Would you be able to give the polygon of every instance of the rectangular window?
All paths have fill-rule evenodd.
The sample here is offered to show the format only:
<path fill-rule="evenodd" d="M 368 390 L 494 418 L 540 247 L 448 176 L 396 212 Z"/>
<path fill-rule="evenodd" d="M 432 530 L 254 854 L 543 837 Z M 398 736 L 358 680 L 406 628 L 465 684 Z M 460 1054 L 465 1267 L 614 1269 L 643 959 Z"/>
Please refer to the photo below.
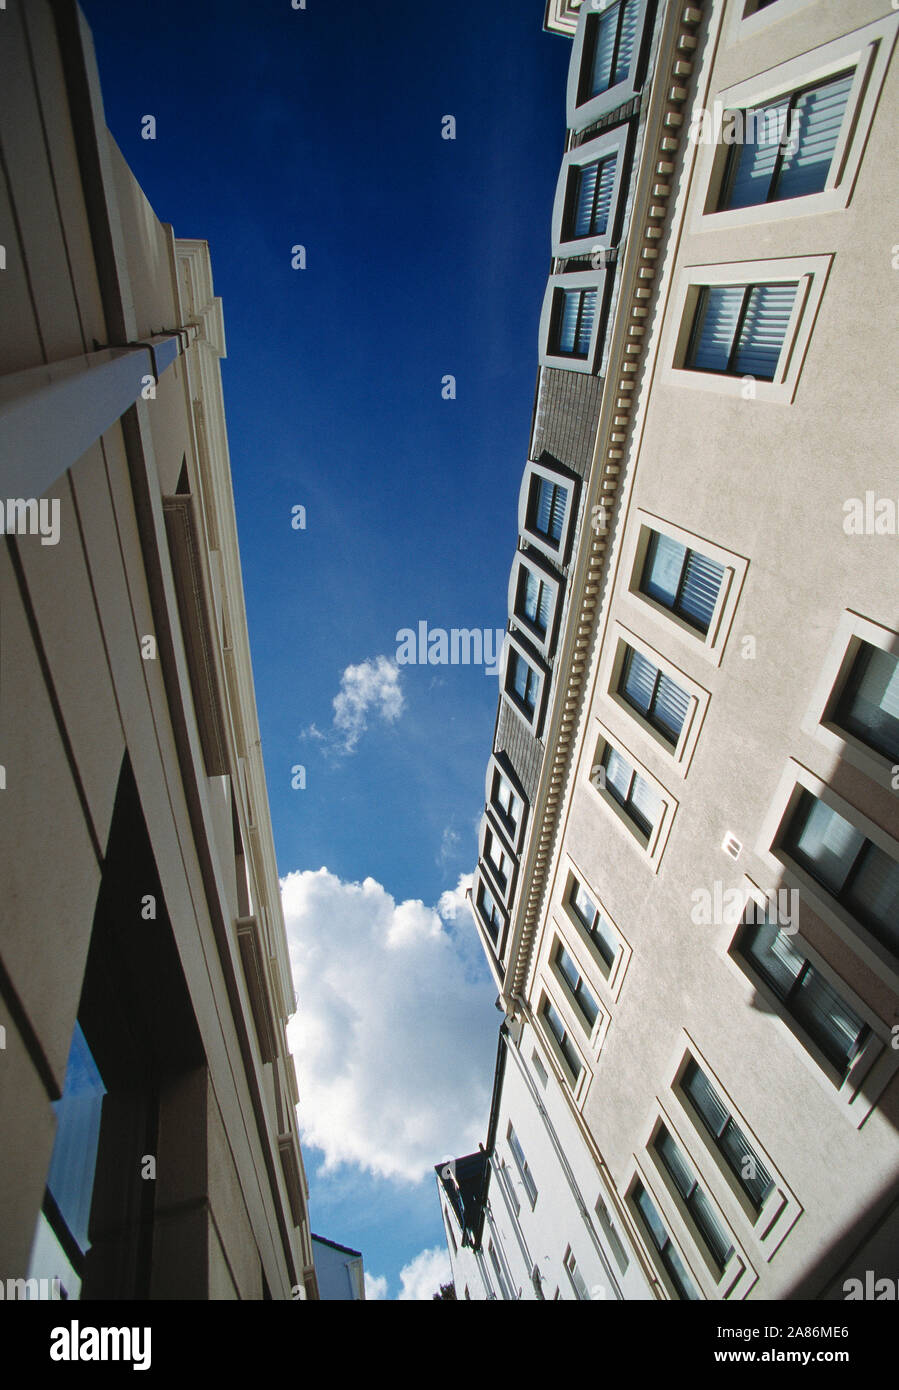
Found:
<path fill-rule="evenodd" d="M 734 209 L 814 194 L 825 189 L 855 73 L 850 70 L 826 81 L 797 90 L 773 104 L 732 113 L 740 124 L 741 142 L 731 145 L 719 209 Z"/>
<path fill-rule="evenodd" d="M 510 1121 L 507 1131 L 508 1144 L 529 1200 L 532 1210 L 537 1202 L 538 1190 L 524 1155 L 522 1147 L 513 1127 Z"/>
<path fill-rule="evenodd" d="M 492 1240 L 488 1240 L 488 1251 L 493 1268 L 496 1281 L 500 1291 L 501 1296 L 504 1301 L 512 1301 L 512 1295 L 498 1256 L 494 1246 Z"/>
<path fill-rule="evenodd" d="M 671 1241 L 669 1234 L 655 1205 L 642 1183 L 638 1181 L 633 1191 L 633 1199 L 642 1218 L 651 1240 L 663 1264 L 680 1299 L 692 1301 L 698 1301 L 700 1297 Z"/>
<path fill-rule="evenodd" d="M 575 914 L 596 946 L 602 958 L 610 970 L 613 966 L 618 954 L 618 945 L 617 938 L 602 913 L 595 905 L 583 886 L 574 878 L 572 882 L 569 898 L 569 903 Z"/>
<path fill-rule="evenodd" d="M 520 1212 L 520 1203 L 508 1170 L 504 1161 L 500 1159 L 500 1170 L 504 1186 L 508 1195 L 511 1204 L 517 1217 Z"/>
<path fill-rule="evenodd" d="M 809 791 L 804 790 L 789 824 L 783 847 L 834 899 L 846 908 L 894 957 L 899 958 L 899 863 L 870 840 L 857 828 Z"/>
<path fill-rule="evenodd" d="M 554 957 L 554 963 L 560 975 L 568 985 L 577 1008 L 582 1017 L 588 1037 L 599 1014 L 599 1007 L 596 1000 L 582 976 L 575 962 L 562 943 L 558 942 Z"/>
<path fill-rule="evenodd" d="M 561 357 L 567 356 L 584 360 L 588 357 L 597 311 L 598 293 L 596 289 L 584 289 L 568 290 L 560 289 L 555 291 L 550 339 L 550 354 Z"/>
<path fill-rule="evenodd" d="M 548 1083 L 548 1074 L 537 1051 L 533 1049 L 532 1054 L 532 1062 L 536 1076 L 541 1086 L 545 1089 Z"/>
<path fill-rule="evenodd" d="M 576 1082 L 580 1075 L 582 1068 L 579 1054 L 570 1039 L 562 1019 L 548 998 L 544 1003 L 542 1011 L 543 1017 L 561 1052 Z"/>
<path fill-rule="evenodd" d="M 601 15 L 588 17 L 580 105 L 606 91 L 627 79 L 634 52 L 639 20 L 639 0 L 618 0 L 618 4 L 611 4 Z"/>
<path fill-rule="evenodd" d="M 624 757 L 612 745 L 606 744 L 601 764 L 605 770 L 605 786 L 640 832 L 648 838 L 659 820 L 662 808 L 661 798 L 645 779 L 638 774 Z"/>
<path fill-rule="evenodd" d="M 629 1264 L 629 1257 L 613 1223 L 608 1208 L 600 1196 L 595 1205 L 595 1210 L 598 1221 L 611 1249 L 619 1270 L 622 1275 L 626 1272 Z"/>
<path fill-rule="evenodd" d="M 521 620 L 542 640 L 546 638 L 552 614 L 553 598 L 553 587 L 523 564 L 520 568 L 515 607 L 515 616 Z"/>
<path fill-rule="evenodd" d="M 576 1298 L 580 1301 L 589 1301 L 590 1295 L 586 1282 L 578 1267 L 574 1254 L 569 1245 L 564 1258 L 564 1264 L 573 1288 Z"/>
<path fill-rule="evenodd" d="M 478 907 L 486 925 L 488 933 L 495 946 L 498 942 L 501 919 L 501 915 L 498 907 L 488 887 L 481 881 L 478 890 L 477 899 Z"/>
<path fill-rule="evenodd" d="M 629 646 L 619 684 L 619 692 L 629 704 L 651 724 L 672 747 L 676 747 L 690 704 L 690 696 L 646 657 Z"/>
<path fill-rule="evenodd" d="M 733 1252 L 733 1247 L 704 1191 L 699 1185 L 691 1166 L 683 1152 L 664 1124 L 659 1130 L 654 1141 L 654 1148 L 680 1194 L 703 1241 L 719 1270 L 723 1271 Z"/>
<path fill-rule="evenodd" d="M 495 835 L 488 829 L 485 835 L 485 855 L 494 872 L 501 891 L 505 894 L 508 885 L 511 862 Z"/>
<path fill-rule="evenodd" d="M 534 720 L 539 684 L 539 678 L 537 673 L 517 650 L 512 648 L 509 653 L 506 689 L 530 721 Z"/>
<path fill-rule="evenodd" d="M 724 566 L 664 534 L 652 531 L 640 584 L 641 592 L 667 608 L 704 635 L 708 634 L 724 575 Z"/>
<path fill-rule="evenodd" d="M 617 153 L 587 164 L 572 166 L 569 175 L 568 201 L 563 229 L 563 239 L 569 241 L 592 236 L 599 237 L 606 235 L 609 226 L 617 165 Z"/>
<path fill-rule="evenodd" d="M 690 370 L 738 376 L 750 375 L 764 381 L 774 381 L 799 282 L 737 286 L 703 286 L 699 294 L 684 366 Z"/>
<path fill-rule="evenodd" d="M 875 750 L 894 762 L 899 760 L 899 657 L 862 641 L 833 716 L 833 721 Z"/>
<path fill-rule="evenodd" d="M 760 925 L 746 927 L 740 937 L 738 948 L 781 1001 L 788 1012 L 815 1043 L 844 1079 L 868 1037 L 869 1029 L 778 926 L 767 921 Z"/>
<path fill-rule="evenodd" d="M 559 550 L 568 503 L 569 493 L 567 488 L 540 476 L 534 476 L 531 482 L 528 511 L 526 522 L 527 528 L 547 542 L 555 549 Z"/>
<path fill-rule="evenodd" d="M 681 1080 L 681 1087 L 696 1114 L 735 1177 L 754 1210 L 758 1212 L 775 1184 L 729 1110 L 700 1066 L 691 1058 Z"/>
<path fill-rule="evenodd" d="M 509 779 L 497 770 L 493 779 L 491 800 L 501 819 L 510 831 L 514 840 L 517 835 L 520 823 L 522 804 L 516 795 Z"/>

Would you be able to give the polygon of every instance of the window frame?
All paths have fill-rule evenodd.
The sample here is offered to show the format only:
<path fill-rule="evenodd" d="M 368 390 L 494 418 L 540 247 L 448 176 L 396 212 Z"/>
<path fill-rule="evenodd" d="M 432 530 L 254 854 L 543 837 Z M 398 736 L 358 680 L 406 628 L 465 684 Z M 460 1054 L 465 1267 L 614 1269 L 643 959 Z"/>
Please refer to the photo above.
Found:
<path fill-rule="evenodd" d="M 535 460 L 528 460 L 523 474 L 519 492 L 518 513 L 518 528 L 522 555 L 527 557 L 530 550 L 536 550 L 555 567 L 564 568 L 571 554 L 580 494 L 579 481 L 574 476 L 546 466 Z M 569 499 L 558 547 L 529 525 L 531 493 L 536 483 L 542 480 L 568 489 Z"/>
<path fill-rule="evenodd" d="M 508 611 L 510 624 L 520 625 L 526 637 L 544 659 L 548 660 L 554 651 L 561 613 L 560 597 L 563 591 L 563 582 L 560 576 L 546 565 L 539 553 L 517 551 L 511 568 L 508 592 Z M 551 611 L 546 632 L 542 635 L 537 626 L 525 615 L 518 611 L 519 591 L 525 574 L 532 574 L 551 591 Z"/>
<path fill-rule="evenodd" d="M 674 276 L 670 311 L 663 331 L 660 349 L 662 368 L 660 379 L 664 384 L 741 399 L 748 404 L 790 404 L 795 399 L 804 362 L 808 354 L 814 325 L 825 290 L 834 256 L 827 254 L 754 261 L 741 261 L 681 267 Z M 709 288 L 766 286 L 796 282 L 797 288 L 773 380 L 688 368 L 686 362 L 701 290 Z"/>
<path fill-rule="evenodd" d="M 701 1169 L 666 1115 L 662 1111 L 654 1123 L 647 1150 L 684 1224 L 716 1284 L 729 1281 L 736 1268 L 733 1264 L 734 1256 L 740 1253 L 739 1244 L 719 1205 L 711 1195 Z M 722 1232 L 730 1242 L 730 1247 L 723 1261 L 719 1260 L 690 1202 L 697 1190 L 701 1192 L 710 1206 Z M 693 1187 L 689 1196 L 684 1195 L 659 1146 L 663 1132 L 667 1135 L 680 1154 L 686 1167 L 691 1171 Z"/>
<path fill-rule="evenodd" d="M 856 917 L 789 853 L 786 841 L 787 827 L 795 813 L 803 791 L 809 792 L 846 820 L 866 838 L 870 840 L 892 859 L 899 860 L 899 843 L 880 826 L 838 795 L 824 782 L 796 760 L 790 759 L 782 775 L 756 843 L 756 852 L 768 867 L 780 869 L 786 885 L 800 889 L 804 901 L 825 923 L 833 928 L 844 943 L 882 979 L 895 989 L 899 980 L 899 961 Z"/>
<path fill-rule="evenodd" d="M 671 831 L 678 804 L 676 799 L 630 750 L 628 746 L 596 719 L 594 737 L 585 744 L 595 750 L 585 770 L 585 779 L 601 802 L 613 812 L 614 822 L 620 825 L 632 844 L 636 844 L 648 860 L 653 872 L 658 872 L 660 862 Z M 638 775 L 660 797 L 659 817 L 648 834 L 644 833 L 619 800 L 604 784 L 600 785 L 593 778 L 594 769 L 605 764 L 608 749 L 612 749 L 630 765 L 632 773 Z"/>
<path fill-rule="evenodd" d="M 603 264 L 597 267 L 578 271 L 553 273 L 548 280 L 540 315 L 539 328 L 538 358 L 540 365 L 594 375 L 597 370 L 604 336 L 608 287 L 611 282 L 610 268 Z M 584 356 L 563 353 L 554 349 L 552 336 L 558 313 L 557 293 L 567 290 L 572 291 L 596 290 L 596 311 L 587 351 Z"/>
<path fill-rule="evenodd" d="M 528 816 L 529 802 L 516 772 L 506 754 L 493 752 L 489 758 L 485 783 L 485 810 L 491 813 L 493 819 L 503 831 L 515 855 L 519 855 L 523 845 Z M 509 785 L 513 795 L 520 804 L 520 813 L 517 823 L 512 826 L 501 805 L 495 798 L 496 778 L 503 778 Z"/>
<path fill-rule="evenodd" d="M 520 1139 L 510 1119 L 507 1123 L 506 1138 L 506 1144 L 522 1184 L 530 1210 L 534 1211 L 539 1195 L 539 1190 L 526 1158 Z"/>
<path fill-rule="evenodd" d="M 629 577 L 627 592 L 631 611 L 654 622 L 665 630 L 669 638 L 674 630 L 694 652 L 700 653 L 715 666 L 720 665 L 742 593 L 749 565 L 747 559 L 669 521 L 638 508 L 634 516 L 640 524 L 630 526 L 621 571 Z M 715 609 L 705 636 L 676 613 L 643 591 L 641 585 L 652 532 L 664 535 L 716 561 L 723 566 L 724 572 Z"/>
<path fill-rule="evenodd" d="M 584 82 L 583 70 L 588 56 L 592 61 L 592 44 L 588 43 L 589 19 L 597 19 L 618 0 L 587 0 L 580 12 L 570 60 L 566 96 L 566 116 L 568 128 L 578 132 L 624 104 L 637 93 L 642 84 L 642 71 L 647 40 L 647 19 L 651 0 L 637 0 L 637 25 L 633 52 L 626 77 L 606 90 L 581 102 L 580 97 Z"/>
<path fill-rule="evenodd" d="M 800 724 L 801 730 L 829 751 L 845 759 L 887 791 L 899 790 L 897 783 L 899 765 L 838 723 L 835 715 L 856 656 L 863 643 L 895 655 L 899 655 L 899 630 L 890 629 L 849 610 L 844 610 L 824 660 L 808 706 Z"/>
<path fill-rule="evenodd" d="M 515 851 L 509 843 L 496 818 L 488 807 L 482 816 L 480 824 L 478 841 L 479 849 L 478 857 L 480 866 L 485 870 L 488 883 L 498 901 L 498 908 L 508 911 L 514 898 L 518 866 L 518 859 Z M 487 839 L 488 835 L 497 843 L 509 862 L 508 871 L 505 887 L 501 884 L 498 872 L 487 851 Z"/>
<path fill-rule="evenodd" d="M 581 870 L 570 858 L 562 880 L 563 890 L 561 905 L 565 923 L 570 925 L 599 972 L 600 989 L 603 983 L 613 1000 L 619 997 L 623 983 L 624 976 L 632 954 L 631 948 L 613 919 Z M 592 935 L 572 903 L 576 887 L 581 887 L 588 895 L 596 910 L 608 924 L 616 941 L 616 954 L 611 966 L 608 965 Z"/>
<path fill-rule="evenodd" d="M 507 632 L 500 665 L 502 697 L 532 735 L 538 739 L 541 735 L 545 718 L 550 682 L 549 669 L 525 641 L 516 633 Z M 516 661 L 523 660 L 537 679 L 533 713 L 529 714 L 526 704 L 520 699 L 514 689 L 513 666 L 511 659 L 514 653 Z"/>
<path fill-rule="evenodd" d="M 675 1239 L 669 1228 L 671 1224 L 657 1196 L 640 1167 L 635 1165 L 635 1170 L 627 1189 L 626 1203 L 639 1231 L 653 1267 L 659 1275 L 659 1279 L 672 1301 L 703 1301 L 705 1294 L 693 1268 L 685 1256 L 681 1243 Z M 697 1298 L 692 1300 L 684 1296 L 677 1283 L 679 1275 L 672 1274 L 664 1257 L 664 1251 L 670 1244 L 694 1287 Z M 651 1204 L 666 1235 L 666 1245 L 660 1248 L 638 1201 L 638 1188 L 643 1191 Z"/>
<path fill-rule="evenodd" d="M 577 1020 L 588 1045 L 593 1045 L 605 1023 L 607 1014 L 593 990 L 580 962 L 565 939 L 556 933 L 552 935 L 548 964 L 558 985 L 567 999 L 572 1016 Z M 565 953 L 577 972 L 578 978 L 577 985 L 573 987 L 564 972 L 558 958 L 561 952 Z M 595 1017 L 591 1021 L 578 996 L 582 989 L 589 995 L 596 1009 Z"/>
<path fill-rule="evenodd" d="M 564 1027 L 565 1021 L 564 1014 L 547 988 L 545 979 L 540 994 L 536 1016 L 540 1032 L 557 1068 L 569 1090 L 577 1101 L 584 1095 L 587 1078 L 590 1072 L 584 1052 L 568 1029 Z M 558 1016 L 563 1025 L 563 1036 L 570 1045 L 580 1064 L 578 1074 L 574 1073 L 572 1066 L 552 1028 L 546 1016 L 546 1006 L 549 1005 Z"/>
<path fill-rule="evenodd" d="M 627 720 L 626 729 L 630 731 L 635 726 L 651 743 L 653 750 L 661 753 L 667 762 L 682 776 L 686 775 L 696 747 L 711 697 L 709 693 L 679 667 L 641 637 L 616 619 L 611 624 L 611 640 L 605 644 L 600 666 L 599 685 L 612 704 L 623 712 Z M 628 652 L 635 652 L 652 662 L 659 670 L 682 689 L 689 696 L 689 704 L 677 743 L 673 747 L 619 690 Z"/>
<path fill-rule="evenodd" d="M 629 123 L 614 127 L 571 149 L 564 155 L 556 188 L 552 218 L 552 256 L 557 259 L 565 259 L 608 250 L 620 240 L 620 228 L 624 211 L 622 191 L 626 186 L 626 177 L 629 171 L 631 129 Z M 607 228 L 605 233 L 579 237 L 567 236 L 567 219 L 570 209 L 571 182 L 574 170 L 613 157 L 617 159 Z"/>

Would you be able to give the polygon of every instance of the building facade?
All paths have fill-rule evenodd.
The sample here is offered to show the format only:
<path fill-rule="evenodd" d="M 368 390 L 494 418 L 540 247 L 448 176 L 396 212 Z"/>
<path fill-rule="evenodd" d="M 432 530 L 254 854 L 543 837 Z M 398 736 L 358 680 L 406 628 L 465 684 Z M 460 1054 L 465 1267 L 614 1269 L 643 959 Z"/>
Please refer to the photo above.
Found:
<path fill-rule="evenodd" d="M 317 1296 L 298 1123 L 296 1079 L 284 1032 L 294 1001 L 259 740 L 219 371 L 226 340 L 206 243 L 180 239 L 157 220 L 106 129 L 90 33 L 73 0 L 10 0 L 1 23 L 4 268 L 0 277 L 5 322 L 16 326 L 0 343 L 0 486 L 5 534 L 0 550 L 0 1107 L 5 1172 L 0 1197 L 0 1272 L 5 1279 L 55 1279 L 69 1298 L 300 1299 Z"/>
<path fill-rule="evenodd" d="M 312 1243 L 319 1298 L 325 1301 L 363 1301 L 365 1297 L 364 1266 L 361 1252 L 313 1234 Z"/>
<path fill-rule="evenodd" d="M 618 0 L 581 6 L 574 35 L 567 97 L 568 136 L 551 223 L 553 261 L 541 319 L 536 410 L 519 503 L 519 543 L 509 587 L 509 634 L 471 905 L 507 1018 L 510 1045 L 547 1075 L 609 1187 L 609 1214 L 648 1270 L 654 1297 L 677 1299 L 840 1298 L 867 1270 L 894 1278 L 899 1231 L 899 1050 L 899 673 L 894 392 L 890 385 L 888 305 L 897 288 L 891 215 L 885 197 L 897 100 L 894 45 L 899 17 L 885 0 L 707 0 L 701 4 Z"/>

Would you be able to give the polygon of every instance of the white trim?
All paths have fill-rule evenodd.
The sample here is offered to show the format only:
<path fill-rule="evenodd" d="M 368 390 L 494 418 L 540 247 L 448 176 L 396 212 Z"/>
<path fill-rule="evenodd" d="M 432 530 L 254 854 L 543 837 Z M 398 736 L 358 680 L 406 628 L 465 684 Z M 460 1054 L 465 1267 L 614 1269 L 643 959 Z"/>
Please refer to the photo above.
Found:
<path fill-rule="evenodd" d="M 611 268 L 600 266 L 589 270 L 552 274 L 548 281 L 540 316 L 538 346 L 538 358 L 540 365 L 591 374 L 597 370 L 601 341 L 600 332 L 605 314 L 606 290 Z M 551 350 L 550 337 L 556 293 L 563 290 L 579 290 L 596 289 L 596 308 L 589 346 L 585 357 L 561 354 Z"/>
<path fill-rule="evenodd" d="M 527 639 L 547 661 L 554 648 L 559 625 L 560 607 L 560 596 L 564 587 L 563 581 L 557 573 L 550 571 L 534 553 L 517 551 L 513 561 L 508 588 L 508 611 L 510 623 L 520 627 Z M 541 636 L 525 615 L 519 613 L 516 608 L 520 578 L 523 570 L 527 570 L 550 588 L 552 595 L 551 613 L 545 634 Z"/>
<path fill-rule="evenodd" d="M 602 696 L 623 712 L 627 722 L 622 724 L 627 737 L 632 737 L 636 724 L 638 741 L 642 738 L 654 754 L 661 754 L 665 762 L 682 777 L 686 776 L 710 701 L 710 694 L 646 641 L 614 618 L 604 646 L 598 677 L 598 688 Z M 618 689 L 623 671 L 628 647 L 646 657 L 687 694 L 690 701 L 677 742 L 674 746 L 627 701 Z"/>
<path fill-rule="evenodd" d="M 528 549 L 534 548 L 557 566 L 564 566 L 571 551 L 579 494 L 579 480 L 530 459 L 523 472 L 518 501 L 518 528 L 522 541 L 526 543 Z M 528 526 L 528 514 L 532 485 L 536 479 L 542 479 L 568 490 L 568 502 L 558 548 L 554 548 L 551 542 Z"/>
<path fill-rule="evenodd" d="M 581 145 L 569 150 L 564 156 L 557 184 L 552 219 L 552 255 L 560 259 L 585 255 L 611 247 L 614 243 L 614 235 L 619 218 L 620 202 L 627 172 L 627 149 L 630 127 L 625 124 L 614 127 Z M 612 156 L 617 159 L 607 228 L 604 234 L 597 236 L 591 235 L 577 239 L 563 240 L 565 211 L 568 200 L 569 181 L 572 169 L 592 163 Z"/>
<path fill-rule="evenodd" d="M 581 87 L 581 73 L 583 65 L 588 18 L 597 18 L 617 0 L 587 0 L 580 13 L 569 68 L 566 99 L 567 123 L 572 130 L 582 130 L 628 101 L 637 91 L 636 75 L 645 38 L 647 12 L 649 0 L 638 0 L 639 8 L 633 54 L 626 78 L 612 87 L 579 105 L 578 98 Z"/>
<path fill-rule="evenodd" d="M 626 833 L 631 843 L 635 842 L 645 855 L 654 873 L 658 872 L 660 862 L 669 838 L 679 802 L 633 754 L 625 743 L 613 735 L 599 719 L 594 716 L 594 736 L 585 744 L 588 751 L 592 744 L 594 751 L 585 772 L 585 779 L 598 799 L 612 811 L 614 819 L 612 823 L 620 826 L 622 833 Z M 594 770 L 600 765 L 607 746 L 613 749 L 629 762 L 633 771 L 642 777 L 656 793 L 661 803 L 660 813 L 648 836 L 644 835 L 612 793 L 592 779 Z"/>

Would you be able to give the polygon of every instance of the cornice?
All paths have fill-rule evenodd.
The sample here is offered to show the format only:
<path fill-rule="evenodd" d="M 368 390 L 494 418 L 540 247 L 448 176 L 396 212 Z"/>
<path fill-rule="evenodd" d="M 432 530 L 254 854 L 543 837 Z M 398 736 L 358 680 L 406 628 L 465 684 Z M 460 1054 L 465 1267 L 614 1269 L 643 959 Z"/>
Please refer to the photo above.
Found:
<path fill-rule="evenodd" d="M 510 1014 L 524 995 L 536 933 L 540 924 L 563 807 L 572 776 L 577 729 L 584 715 L 589 658 L 597 633 L 601 591 L 606 573 L 612 526 L 602 534 L 589 529 L 595 506 L 603 505 L 610 520 L 618 500 L 625 451 L 635 414 L 635 389 L 644 353 L 649 308 L 672 191 L 670 180 L 678 150 L 702 11 L 702 0 L 698 4 L 671 5 L 663 21 L 650 89 L 643 97 L 646 116 L 643 147 L 620 278 L 618 308 L 612 328 L 594 457 L 585 492 L 580 541 L 571 576 L 569 610 L 561 650 L 557 658 L 555 688 L 545 737 L 546 751 L 520 882 L 524 885 L 515 912 L 502 1000 Z"/>

